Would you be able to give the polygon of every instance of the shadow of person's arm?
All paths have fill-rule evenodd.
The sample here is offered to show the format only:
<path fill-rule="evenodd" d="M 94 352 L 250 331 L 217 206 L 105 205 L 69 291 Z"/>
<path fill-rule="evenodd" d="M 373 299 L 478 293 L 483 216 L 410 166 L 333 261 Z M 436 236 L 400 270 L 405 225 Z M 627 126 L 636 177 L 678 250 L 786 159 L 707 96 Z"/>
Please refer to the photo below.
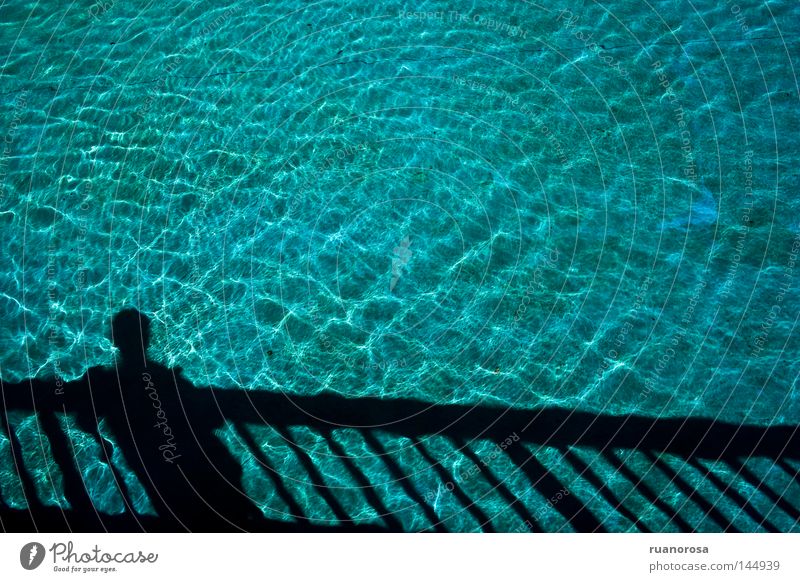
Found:
<path fill-rule="evenodd" d="M 65 387 L 69 384 L 60 380 L 46 380 L 32 379 L 17 383 L 3 382 L 0 388 L 0 401 L 4 410 L 11 411 L 22 411 L 29 412 L 58 410 L 63 408 L 63 398 Z"/>
<path fill-rule="evenodd" d="M 66 382 L 60 379 L 34 379 L 26 380 L 20 383 L 11 383 L 3 382 L 0 388 L 0 407 L 7 411 L 38 412 L 58 412 L 75 413 L 85 410 L 90 401 L 89 387 L 86 375 L 74 381 Z"/>

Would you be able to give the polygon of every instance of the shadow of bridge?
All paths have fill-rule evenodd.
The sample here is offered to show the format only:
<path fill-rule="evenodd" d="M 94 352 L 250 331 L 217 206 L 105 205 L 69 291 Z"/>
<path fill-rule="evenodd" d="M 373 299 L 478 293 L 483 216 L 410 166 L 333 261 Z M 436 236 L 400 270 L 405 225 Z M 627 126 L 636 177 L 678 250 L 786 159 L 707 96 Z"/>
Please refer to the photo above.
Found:
<path fill-rule="evenodd" d="M 0 465 L 0 524 L 4 531 L 460 531 L 465 528 L 443 513 L 439 500 L 445 490 L 480 531 L 510 531 L 483 500 L 490 494 L 524 526 L 514 531 L 796 531 L 800 522 L 800 433 L 797 425 L 758 426 L 733 424 L 700 418 L 651 418 L 635 415 L 615 416 L 552 408 L 528 410 L 434 404 L 402 399 L 347 398 L 330 394 L 299 397 L 267 392 L 193 387 L 180 372 L 145 359 L 150 321 L 136 311 L 125 311 L 116 316 L 111 333 L 121 356 L 114 369 L 94 368 L 76 382 L 33 380 L 1 386 L 0 440 L 6 466 Z M 91 438 L 124 506 L 114 514 L 97 510 L 95 484 L 77 462 L 78 446 L 67 428 L 71 425 Z M 224 427 L 232 433 L 287 511 L 282 518 L 266 518 L 261 501 L 244 492 L 242 464 L 216 435 Z M 313 434 L 328 455 L 339 462 L 352 485 L 346 498 L 296 435 L 298 427 Z M 29 446 L 51 459 L 61 477 L 61 503 L 43 499 L 41 480 L 54 480 L 33 470 Z M 282 469 L 289 461 L 333 518 L 321 521 L 309 512 L 309 493 L 300 493 L 296 480 L 286 479 Z M 416 518 L 400 519 L 374 471 L 365 470 L 364 451 Z M 388 442 L 398 438 L 438 484 L 433 495 L 420 484 L 416 470 Z M 278 436 L 291 460 L 271 456 L 255 427 L 268 427 Z M 153 510 L 143 513 L 130 486 L 132 475 L 140 483 Z M 34 418 L 39 441 L 21 442 L 20 425 Z M 466 472 L 444 458 L 432 441 L 446 441 Z M 25 503 L 10 504 L 3 491 L 11 481 L 17 484 Z M 358 438 L 361 454 L 354 454 L 339 436 L 344 431 Z M 486 461 L 481 444 L 491 443 L 492 463 Z M 477 481 L 485 493 L 475 494 Z"/>

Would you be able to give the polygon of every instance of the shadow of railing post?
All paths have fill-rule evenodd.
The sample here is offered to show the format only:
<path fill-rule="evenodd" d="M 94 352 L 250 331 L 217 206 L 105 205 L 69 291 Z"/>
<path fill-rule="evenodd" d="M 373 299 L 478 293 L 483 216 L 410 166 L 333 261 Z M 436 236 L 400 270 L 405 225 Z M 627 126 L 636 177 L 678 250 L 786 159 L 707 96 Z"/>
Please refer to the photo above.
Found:
<path fill-rule="evenodd" d="M 387 528 L 392 531 L 402 531 L 402 525 L 400 522 L 385 505 L 377 493 L 367 477 L 356 465 L 344 449 L 335 439 L 331 431 L 323 431 L 322 434 L 331 451 L 344 465 L 349 473 L 356 483 L 370 505 L 377 513 L 380 519 L 384 521 Z"/>

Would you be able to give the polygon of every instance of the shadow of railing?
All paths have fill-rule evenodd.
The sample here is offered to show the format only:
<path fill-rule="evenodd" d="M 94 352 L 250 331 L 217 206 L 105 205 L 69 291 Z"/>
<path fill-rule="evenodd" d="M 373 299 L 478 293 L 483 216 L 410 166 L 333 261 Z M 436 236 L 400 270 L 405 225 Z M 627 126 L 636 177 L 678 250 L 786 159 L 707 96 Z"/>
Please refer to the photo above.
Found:
<path fill-rule="evenodd" d="M 546 499 L 558 491 L 572 491 L 550 507 L 575 532 L 621 531 L 620 519 L 633 531 L 656 531 L 630 500 L 632 491 L 667 519 L 671 529 L 683 531 L 786 531 L 786 523 L 799 523 L 798 501 L 776 483 L 788 481 L 797 486 L 800 437 L 799 425 L 752 426 L 698 418 L 652 418 L 636 415 L 613 416 L 556 408 L 528 410 L 428 403 L 406 399 L 348 398 L 337 395 L 291 396 L 259 390 L 195 388 L 177 372 L 147 361 L 137 364 L 126 346 L 122 363 L 112 370 L 94 369 L 74 383 L 35 380 L 2 387 L 1 435 L 6 435 L 11 467 L 3 467 L 5 475 L 17 476 L 28 507 L 15 509 L 4 501 L 0 480 L 0 523 L 5 531 L 402 531 L 410 529 L 390 509 L 385 494 L 334 434 L 342 429 L 355 432 L 382 468 L 383 475 L 398 486 L 412 508 L 430 524 L 428 531 L 451 531 L 437 504 L 416 485 L 410 471 L 385 444 L 385 436 L 406 438 L 412 449 L 482 531 L 505 530 L 470 493 L 426 441 L 444 438 L 467 462 L 478 468 L 479 478 L 530 531 L 553 531 L 530 501 L 534 494 Z M 61 420 L 70 414 L 77 426 L 93 436 L 125 507 L 114 516 L 97 511 Z M 13 412 L 35 418 L 49 453 L 60 471 L 68 510 L 43 504 L 12 420 Z M 292 517 L 287 520 L 266 519 L 255 501 L 243 493 L 242 468 L 212 432 L 222 426 L 231 427 Z M 340 461 L 363 501 L 378 518 L 369 523 L 358 522 L 314 459 L 297 441 L 292 430 L 300 426 L 318 436 L 330 455 Z M 272 427 L 292 453 L 312 490 L 336 518 L 326 527 L 310 517 L 306 501 L 265 452 L 252 427 Z M 489 441 L 527 483 L 527 492 L 517 493 L 476 453 L 476 444 Z M 157 515 L 138 513 L 114 453 L 116 448 L 143 486 Z M 562 464 L 578 476 L 571 483 L 538 453 L 545 448 L 557 451 Z M 613 470 L 614 480 L 601 476 L 584 454 L 588 450 Z M 747 464 L 753 458 L 769 460 L 770 471 L 762 475 Z M 666 478 L 673 490 L 669 494 L 649 477 L 652 471 Z M 647 471 L 635 470 L 629 458 L 634 452 L 648 463 Z M 111 439 L 98 429 L 101 417 L 108 423 Z M 170 431 L 157 429 L 161 418 L 169 420 Z M 702 484 L 685 476 L 688 470 L 701 477 Z M 738 515 L 747 516 L 750 525 L 739 525 Z M 692 515 L 682 509 L 689 502 L 696 509 Z M 600 502 L 612 511 L 597 511 Z M 178 438 L 179 447 L 164 438 Z"/>
<path fill-rule="evenodd" d="M 639 451 L 724 531 L 738 531 L 733 522 L 661 457 L 664 452 L 678 457 L 698 471 L 727 499 L 767 531 L 779 531 L 762 509 L 758 509 L 734 482 L 726 482 L 701 461 L 724 462 L 736 476 L 755 487 L 793 520 L 800 520 L 799 510 L 778 491 L 744 464 L 753 457 L 766 458 L 796 481 L 798 472 L 788 462 L 800 460 L 800 433 L 797 426 L 749 427 L 699 418 L 655 419 L 632 415 L 622 416 L 600 415 L 554 408 L 522 410 L 430 404 L 412 400 L 353 399 L 330 395 L 295 397 L 257 391 L 197 389 L 191 396 L 196 410 L 213 411 L 230 424 L 263 470 L 295 520 L 291 522 L 264 519 L 245 523 L 230 519 L 231 528 L 252 531 L 403 531 L 403 527 L 381 498 L 374 485 L 332 433 L 343 428 L 357 431 L 375 456 L 381 459 L 387 475 L 399 485 L 437 531 L 444 531 L 443 518 L 414 485 L 409 476 L 377 437 L 383 433 L 410 438 L 413 447 L 485 531 L 495 531 L 492 521 L 423 443 L 427 437 L 447 437 L 458 451 L 477 466 L 481 463 L 471 445 L 479 439 L 501 444 L 512 434 L 519 439 L 502 452 L 544 498 L 567 487 L 525 444 L 562 450 L 564 459 L 609 504 L 641 531 L 650 531 L 609 483 L 604 482 L 574 450 L 582 448 L 597 451 L 681 532 L 696 529 L 669 500 L 640 477 L 620 457 L 620 451 Z M 52 530 L 170 531 L 180 527 L 178 521 L 166 515 L 157 517 L 137 516 L 124 489 L 124 479 L 117 473 L 115 480 L 125 501 L 125 514 L 113 516 L 96 513 L 54 410 L 37 410 L 38 421 L 63 478 L 65 496 L 71 509 L 64 512 L 38 503 L 32 476 L 25 471 L 21 447 L 6 413 L 15 408 L 10 392 L 24 389 L 25 384 L 3 387 L 4 417 L 0 430 L 9 436 L 11 455 L 30 508 L 16 511 L 0 504 L 0 520 L 5 531 L 37 529 Z M 275 428 L 296 455 L 314 490 L 331 509 L 339 524 L 326 527 L 313 524 L 295 494 L 263 452 L 249 428 L 255 424 Z M 290 427 L 307 427 L 323 437 L 331 455 L 341 460 L 368 504 L 381 519 L 379 524 L 357 526 L 313 460 L 293 439 Z M 576 532 L 606 531 L 610 528 L 574 493 L 553 506 Z M 531 531 L 543 531 L 522 499 L 514 495 L 489 466 L 481 469 L 480 477 L 508 503 Z M 35 405 L 16 408 L 33 412 Z M 72 412 L 68 406 L 59 412 Z"/>

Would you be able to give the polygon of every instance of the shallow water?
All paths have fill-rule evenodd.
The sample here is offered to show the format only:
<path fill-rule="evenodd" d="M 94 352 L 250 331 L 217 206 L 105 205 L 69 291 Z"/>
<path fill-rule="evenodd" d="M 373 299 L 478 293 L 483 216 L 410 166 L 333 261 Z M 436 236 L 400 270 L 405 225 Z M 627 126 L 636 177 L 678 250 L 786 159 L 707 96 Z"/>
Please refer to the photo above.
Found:
<path fill-rule="evenodd" d="M 330 390 L 347 396 L 412 397 L 434 402 L 530 407 L 557 405 L 603 413 L 709 417 L 758 424 L 796 422 L 800 409 L 797 381 L 798 253 L 798 6 L 791 1 L 741 4 L 614 1 L 609 6 L 478 1 L 457 9 L 447 3 L 285 2 L 253 3 L 176 2 L 169 8 L 110 0 L 104 4 L 21 4 L 0 7 L 2 58 L 0 239 L 8 265 L 0 274 L 0 378 L 15 382 L 29 377 L 77 379 L 91 366 L 113 363 L 108 322 L 122 308 L 134 306 L 154 320 L 151 359 L 182 369 L 193 384 L 309 395 Z M 330 466 L 325 476 L 350 488 L 343 468 Z M 262 498 L 267 490 L 254 469 L 247 480 Z M 443 444 L 440 453 L 454 466 L 463 461 Z M 408 509 L 407 527 L 418 527 L 425 519 Z M 347 502 L 368 521 L 369 507 Z M 454 530 L 475 527 L 457 520 Z"/>

